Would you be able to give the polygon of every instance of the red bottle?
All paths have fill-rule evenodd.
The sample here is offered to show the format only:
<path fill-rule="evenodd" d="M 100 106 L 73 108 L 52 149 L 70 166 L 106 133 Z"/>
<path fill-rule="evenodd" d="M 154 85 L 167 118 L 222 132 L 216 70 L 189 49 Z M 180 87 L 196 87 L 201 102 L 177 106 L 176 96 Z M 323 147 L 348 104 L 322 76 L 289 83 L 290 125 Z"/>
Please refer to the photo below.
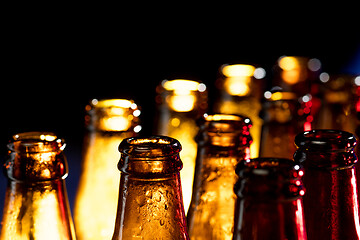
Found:
<path fill-rule="evenodd" d="M 357 182 L 355 170 L 355 166 L 357 159 L 354 150 L 356 143 L 356 139 L 354 135 L 345 131 L 333 130 L 313 130 L 296 135 L 295 142 L 298 148 L 294 156 L 295 161 L 301 163 L 304 167 L 305 171 L 304 182 L 307 192 L 304 198 L 304 208 L 308 238 L 310 240 L 318 240 L 335 239 L 348 240 L 360 239 L 359 208 L 357 193 Z"/>
<path fill-rule="evenodd" d="M 301 166 L 290 159 L 272 158 L 258 158 L 240 162 L 237 166 L 236 171 L 240 178 L 235 185 L 234 189 L 238 199 L 236 205 L 234 231 L 234 240 L 262 240 L 266 239 L 283 240 L 307 240 L 303 212 L 302 197 L 305 193 L 302 182 L 303 170 Z"/>

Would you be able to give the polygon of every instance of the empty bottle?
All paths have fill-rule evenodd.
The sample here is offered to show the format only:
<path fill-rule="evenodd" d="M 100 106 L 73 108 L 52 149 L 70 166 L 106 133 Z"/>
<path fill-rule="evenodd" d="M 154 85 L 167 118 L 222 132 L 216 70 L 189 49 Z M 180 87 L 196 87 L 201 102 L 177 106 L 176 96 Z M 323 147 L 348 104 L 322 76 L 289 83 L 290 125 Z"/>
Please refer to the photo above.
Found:
<path fill-rule="evenodd" d="M 235 185 L 234 190 L 238 197 L 235 214 L 234 240 L 261 240 L 265 239 L 282 240 L 307 240 L 304 218 L 302 197 L 305 193 L 302 181 L 302 177 L 304 172 L 301 166 L 290 159 L 272 158 L 258 158 L 240 162 L 237 167 L 236 171 L 239 176 L 239 180 Z"/>
<path fill-rule="evenodd" d="M 120 144 L 119 149 L 121 156 L 118 167 L 121 172 L 118 207 L 113 240 L 130 239 L 189 239 L 187 230 L 181 190 L 180 171 L 182 167 L 182 163 L 179 156 L 181 146 L 179 142 L 173 138 L 161 136 L 153 136 L 146 138 L 141 138 L 137 137 L 124 139 Z"/>
<path fill-rule="evenodd" d="M 249 131 L 251 126 L 251 122 L 249 118 L 236 115 L 214 114 L 216 115 L 207 115 L 199 121 L 200 129 L 197 138 L 198 148 L 193 195 L 189 211 L 187 217 L 188 221 L 189 235 L 192 240 L 216 240 L 231 239 L 233 235 L 234 216 L 236 196 L 233 190 L 233 187 L 237 179 L 235 168 L 236 164 L 246 159 L 250 158 L 250 147 L 251 139 Z"/>
<path fill-rule="evenodd" d="M 74 228 L 70 212 L 67 194 L 65 186 L 65 179 L 68 173 L 67 163 L 63 151 L 65 147 L 65 142 L 52 133 L 40 132 L 27 132 L 14 135 L 12 140 L 8 145 L 8 158 L 5 164 L 5 170 L 8 180 L 8 184 L 6 192 L 0 239 L 3 240 L 18 239 L 45 240 L 68 240 L 75 239 L 75 235 Z"/>
<path fill-rule="evenodd" d="M 357 161 L 354 151 L 356 143 L 356 139 L 354 135 L 345 131 L 335 130 L 313 130 L 296 135 L 295 142 L 298 148 L 294 155 L 295 161 L 301 163 L 304 167 L 305 173 L 304 182 L 307 192 L 304 198 L 304 209 L 308 238 L 309 240 L 328 239 L 334 239 L 349 240 L 360 239 L 359 210 L 359 206 L 357 194 L 357 180 L 354 166 Z"/>

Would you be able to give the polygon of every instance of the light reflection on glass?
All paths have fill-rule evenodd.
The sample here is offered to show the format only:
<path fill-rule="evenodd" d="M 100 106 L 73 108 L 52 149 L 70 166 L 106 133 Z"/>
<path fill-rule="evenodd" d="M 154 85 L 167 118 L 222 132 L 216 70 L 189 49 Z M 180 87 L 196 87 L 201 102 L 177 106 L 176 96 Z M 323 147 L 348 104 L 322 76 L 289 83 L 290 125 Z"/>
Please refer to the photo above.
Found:
<path fill-rule="evenodd" d="M 82 171 L 75 203 L 74 216 L 78 239 L 82 240 L 101 239 L 111 239 L 113 233 L 117 208 L 119 183 L 120 179 L 119 171 L 116 166 L 120 158 L 118 147 L 120 143 L 124 138 L 131 137 L 141 130 L 139 123 L 139 119 L 140 111 L 137 106 L 132 100 L 120 99 L 114 99 L 100 100 L 94 99 L 86 108 L 88 114 L 86 117 L 86 124 L 89 130 L 84 141 L 85 146 L 84 150 Z"/>
<path fill-rule="evenodd" d="M 353 194 L 352 197 L 353 204 L 354 220 L 356 230 L 358 238 L 360 239 L 360 231 L 359 214 L 359 206 L 357 192 L 357 185 L 355 173 L 355 169 L 353 167 L 351 170 L 351 182 Z"/>

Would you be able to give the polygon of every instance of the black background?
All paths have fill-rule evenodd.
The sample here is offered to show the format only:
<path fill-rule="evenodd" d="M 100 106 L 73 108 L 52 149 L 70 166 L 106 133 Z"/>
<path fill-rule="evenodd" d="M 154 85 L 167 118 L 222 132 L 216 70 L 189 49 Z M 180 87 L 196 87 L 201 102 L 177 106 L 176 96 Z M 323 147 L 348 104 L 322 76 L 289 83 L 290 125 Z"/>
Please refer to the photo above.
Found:
<path fill-rule="evenodd" d="M 323 65 L 323 70 L 332 73 L 342 72 L 360 74 L 359 65 L 360 45 L 358 19 L 344 18 L 335 13 L 327 13 L 319 16 L 317 11 L 294 14 L 284 11 L 262 13 L 253 10 L 243 17 L 244 10 L 240 9 L 231 12 L 231 19 L 221 9 L 205 14 L 201 8 L 187 12 L 185 8 L 175 10 L 173 8 L 151 11 L 144 8 L 140 11 L 134 8 L 118 7 L 114 11 L 87 9 L 78 6 L 71 11 L 54 10 L 52 5 L 46 12 L 31 12 L 22 17 L 27 8 L 16 14 L 16 8 L 5 20 L 3 33 L 0 99 L 1 103 L 0 145 L 1 161 L 4 161 L 6 154 L 6 144 L 12 134 L 25 131 L 52 131 L 65 139 L 68 145 L 65 151 L 68 158 L 70 172 L 67 181 L 70 202 L 72 206 L 80 170 L 81 150 L 84 133 L 84 106 L 93 98 L 131 98 L 141 107 L 142 135 L 148 135 L 153 133 L 155 109 L 155 88 L 163 79 L 184 78 L 200 80 L 207 84 L 211 101 L 217 93 L 213 86 L 219 68 L 223 63 L 240 62 L 258 64 L 267 70 L 269 82 L 271 78 L 271 69 L 281 55 L 297 55 L 319 58 Z M 1 207 L 6 185 L 6 177 L 0 176 L 0 200 Z"/>

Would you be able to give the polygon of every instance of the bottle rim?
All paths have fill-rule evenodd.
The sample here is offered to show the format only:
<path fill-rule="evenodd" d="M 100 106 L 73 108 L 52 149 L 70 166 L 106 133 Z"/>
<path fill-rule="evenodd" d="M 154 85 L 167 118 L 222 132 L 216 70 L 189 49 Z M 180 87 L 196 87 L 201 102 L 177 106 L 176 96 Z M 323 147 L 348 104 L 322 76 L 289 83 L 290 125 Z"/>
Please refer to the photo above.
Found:
<path fill-rule="evenodd" d="M 252 127 L 252 123 L 250 119 L 250 118 L 241 115 L 233 114 L 221 114 L 217 113 L 219 114 L 204 114 L 202 118 L 199 119 L 197 123 L 199 127 L 203 126 L 210 132 L 222 132 L 223 129 L 226 133 L 228 131 L 227 130 L 223 128 L 219 129 L 218 127 L 223 125 L 226 124 L 230 124 L 234 126 L 233 128 L 229 129 L 229 132 L 233 132 L 235 130 L 248 130 Z"/>
<path fill-rule="evenodd" d="M 34 131 L 32 132 L 25 132 L 14 134 L 11 139 L 9 144 L 7 144 L 7 147 L 10 152 L 25 152 L 29 153 L 34 152 L 44 152 L 63 151 L 66 146 L 64 139 L 58 138 L 57 135 L 51 132 L 46 132 Z"/>
<path fill-rule="evenodd" d="M 251 197 L 256 201 L 281 200 L 289 200 L 296 199 L 303 196 L 305 193 L 305 189 L 303 185 L 302 178 L 304 174 L 303 166 L 290 159 L 282 158 L 255 158 L 242 161 L 236 165 L 236 172 L 239 178 L 234 187 L 234 191 L 239 198 Z"/>
<path fill-rule="evenodd" d="M 344 131 L 340 130 L 326 129 L 315 129 L 310 131 L 306 131 L 297 135 L 295 138 L 295 143 L 298 147 L 302 147 L 306 146 L 311 147 L 311 146 L 316 147 L 327 148 L 335 150 L 340 149 L 346 149 L 355 147 L 357 143 L 356 137 L 351 133 Z"/>
<path fill-rule="evenodd" d="M 236 172 L 239 176 L 243 173 L 241 172 L 246 169 L 248 173 L 255 175 L 267 175 L 277 173 L 281 174 L 290 178 L 295 178 L 302 177 L 304 173 L 303 166 L 298 163 L 290 159 L 284 158 L 261 157 L 259 158 L 253 158 L 242 161 L 237 164 L 236 168 Z"/>
<path fill-rule="evenodd" d="M 179 141 L 173 138 L 166 136 L 154 135 L 156 136 L 142 137 L 132 137 L 124 139 L 120 144 L 118 149 L 121 154 L 150 158 L 156 158 L 168 156 L 177 154 L 181 151 L 182 147 Z"/>

